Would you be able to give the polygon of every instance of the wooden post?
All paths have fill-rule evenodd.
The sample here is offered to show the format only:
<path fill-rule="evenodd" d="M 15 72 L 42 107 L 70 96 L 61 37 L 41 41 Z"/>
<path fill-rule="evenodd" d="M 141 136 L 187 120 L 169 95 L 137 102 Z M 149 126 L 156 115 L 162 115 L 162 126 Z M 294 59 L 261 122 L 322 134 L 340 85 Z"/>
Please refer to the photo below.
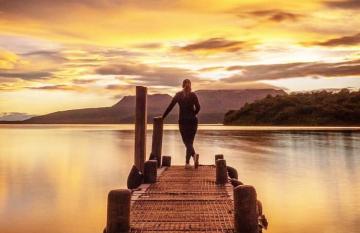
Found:
<path fill-rule="evenodd" d="M 117 190 L 111 190 L 108 195 L 107 218 L 106 233 L 119 233 L 128 232 L 130 228 L 130 207 L 131 195 L 131 191 L 127 189 L 121 189 Z"/>
<path fill-rule="evenodd" d="M 170 167 L 171 165 L 171 156 L 163 156 L 162 159 L 162 167 Z"/>
<path fill-rule="evenodd" d="M 142 172 L 144 172 L 144 164 L 146 153 L 146 137 L 147 115 L 147 88 L 142 86 L 136 86 L 136 109 L 135 116 L 136 120 L 135 125 L 135 159 L 134 157 L 135 166 Z"/>
<path fill-rule="evenodd" d="M 163 129 L 163 118 L 161 117 L 154 117 L 153 120 L 153 126 L 152 145 L 152 152 L 151 150 L 152 155 L 156 158 L 157 162 L 157 167 L 160 167 L 161 165 L 161 159 L 162 147 Z"/>
<path fill-rule="evenodd" d="M 257 197 L 255 187 L 248 185 L 240 185 L 234 188 L 234 218 L 235 232 L 240 233 L 259 233 L 258 224 L 257 201 Z"/>
<path fill-rule="evenodd" d="M 157 160 L 149 160 L 145 162 L 144 167 L 144 183 L 156 183 L 157 175 Z"/>
<path fill-rule="evenodd" d="M 215 157 L 215 163 L 216 165 L 216 161 L 219 159 L 224 159 L 224 155 L 222 154 L 216 154 Z"/>
<path fill-rule="evenodd" d="M 217 161 L 216 159 L 216 184 L 224 184 L 228 182 L 228 176 L 227 171 L 226 160 L 222 159 L 218 159 Z"/>

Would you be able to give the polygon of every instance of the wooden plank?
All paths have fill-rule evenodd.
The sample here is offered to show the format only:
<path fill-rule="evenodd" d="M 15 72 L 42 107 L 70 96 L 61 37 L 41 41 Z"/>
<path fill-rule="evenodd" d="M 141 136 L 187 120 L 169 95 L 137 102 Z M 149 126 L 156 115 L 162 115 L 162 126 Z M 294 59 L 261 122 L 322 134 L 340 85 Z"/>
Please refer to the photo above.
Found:
<path fill-rule="evenodd" d="M 228 232 L 234 232 L 233 212 L 232 188 L 230 184 L 218 185 L 215 182 L 215 166 L 201 166 L 197 169 L 185 169 L 184 166 L 172 166 L 161 171 L 156 183 L 146 186 L 140 186 L 141 190 L 134 193 L 131 208 L 131 228 L 130 232 Z"/>

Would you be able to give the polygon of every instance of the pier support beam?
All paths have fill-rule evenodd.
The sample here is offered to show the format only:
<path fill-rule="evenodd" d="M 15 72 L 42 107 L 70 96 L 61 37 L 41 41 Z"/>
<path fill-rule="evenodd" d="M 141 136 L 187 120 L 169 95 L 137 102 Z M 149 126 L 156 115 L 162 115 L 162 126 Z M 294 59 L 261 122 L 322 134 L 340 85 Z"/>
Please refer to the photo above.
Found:
<path fill-rule="evenodd" d="M 236 169 L 230 166 L 227 166 L 227 171 L 230 178 L 234 179 L 238 179 L 238 173 Z"/>
<path fill-rule="evenodd" d="M 135 125 L 135 155 L 134 159 L 135 165 L 141 172 L 144 172 L 144 164 L 146 153 L 146 137 L 147 115 L 147 88 L 142 86 L 136 86 L 136 109 L 135 116 L 136 114 Z"/>
<path fill-rule="evenodd" d="M 258 224 L 257 201 L 257 196 L 256 191 L 254 187 L 249 185 L 240 185 L 234 188 L 234 217 L 235 233 L 259 233 Z"/>
<path fill-rule="evenodd" d="M 149 160 L 145 162 L 144 167 L 144 183 L 156 183 L 157 175 L 157 160 Z"/>
<path fill-rule="evenodd" d="M 130 227 L 130 207 L 131 195 L 131 191 L 127 189 L 120 189 L 116 190 L 111 190 L 108 195 L 107 216 L 107 223 L 105 231 L 107 233 L 124 233 L 129 231 Z"/>
<path fill-rule="evenodd" d="M 228 182 L 228 176 L 227 171 L 226 160 L 222 159 L 218 159 L 217 161 L 216 159 L 216 184 L 224 184 Z"/>
<path fill-rule="evenodd" d="M 163 129 L 163 118 L 161 117 L 154 117 L 153 120 L 153 126 L 152 145 L 152 152 L 151 150 L 152 155 L 157 161 L 157 166 L 160 167 L 161 165 L 161 159 L 162 147 Z"/>
<path fill-rule="evenodd" d="M 171 165 L 171 156 L 163 156 L 162 159 L 162 167 L 170 167 Z"/>

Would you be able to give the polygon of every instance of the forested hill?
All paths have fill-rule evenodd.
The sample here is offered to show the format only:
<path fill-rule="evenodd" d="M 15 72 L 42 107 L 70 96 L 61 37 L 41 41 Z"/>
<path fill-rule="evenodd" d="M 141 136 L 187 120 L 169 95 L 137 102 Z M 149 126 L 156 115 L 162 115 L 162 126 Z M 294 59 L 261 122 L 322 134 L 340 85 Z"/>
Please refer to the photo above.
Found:
<path fill-rule="evenodd" d="M 360 126 L 360 90 L 355 92 L 351 92 L 347 89 L 343 89 L 336 93 L 324 91 L 308 93 L 300 93 L 272 96 L 268 96 L 263 99 L 255 101 L 249 104 L 245 104 L 240 110 L 235 110 L 227 112 L 224 119 L 224 124 L 231 125 L 287 125 L 310 126 Z"/>

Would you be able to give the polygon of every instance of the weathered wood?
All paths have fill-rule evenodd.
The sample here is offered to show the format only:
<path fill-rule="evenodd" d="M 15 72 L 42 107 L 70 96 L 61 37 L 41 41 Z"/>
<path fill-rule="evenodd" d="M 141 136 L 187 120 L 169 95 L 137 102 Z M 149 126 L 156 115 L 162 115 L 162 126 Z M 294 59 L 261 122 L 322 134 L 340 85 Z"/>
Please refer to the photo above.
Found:
<path fill-rule="evenodd" d="M 238 173 L 236 169 L 230 166 L 227 166 L 227 170 L 228 174 L 229 177 L 234 179 L 238 179 Z"/>
<path fill-rule="evenodd" d="M 224 159 L 224 155 L 222 154 L 216 154 L 215 157 L 215 163 L 216 165 L 216 161 L 219 159 Z"/>
<path fill-rule="evenodd" d="M 107 216 L 106 233 L 124 233 L 129 231 L 130 227 L 130 207 L 131 195 L 131 191 L 127 189 L 120 189 L 116 190 L 111 190 L 108 195 Z"/>
<path fill-rule="evenodd" d="M 134 164 L 128 176 L 127 183 L 127 188 L 130 189 L 134 189 L 141 185 L 143 181 L 143 175 L 138 169 Z"/>
<path fill-rule="evenodd" d="M 140 186 L 141 190 L 137 191 L 133 194 L 136 198 L 133 202 L 131 208 L 131 232 L 135 233 L 142 232 L 142 233 L 169 232 L 177 233 L 184 232 L 215 232 L 234 233 L 233 216 L 233 212 L 232 187 L 230 184 L 222 185 L 215 185 L 215 176 L 216 170 L 214 166 L 201 166 L 197 169 L 184 169 L 184 165 L 168 167 L 159 175 L 156 183 L 147 186 L 144 184 Z"/>
<path fill-rule="evenodd" d="M 142 86 L 136 86 L 136 109 L 135 116 L 136 114 L 135 125 L 135 155 L 134 159 L 135 165 L 141 172 L 144 172 L 144 164 L 146 153 L 146 137 L 147 115 L 147 88 Z"/>
<path fill-rule="evenodd" d="M 194 167 L 196 170 L 199 166 L 199 154 L 195 154 L 194 157 Z"/>
<path fill-rule="evenodd" d="M 256 191 L 254 187 L 249 185 L 238 185 L 234 190 L 234 212 L 235 210 L 234 219 L 235 231 L 238 233 L 259 233 L 258 224 L 257 201 Z"/>
<path fill-rule="evenodd" d="M 170 167 L 171 165 L 171 156 L 162 156 L 162 167 Z"/>
<path fill-rule="evenodd" d="M 157 160 L 149 160 L 145 162 L 144 167 L 144 183 L 154 183 L 156 182 L 157 174 Z"/>
<path fill-rule="evenodd" d="M 216 184 L 220 184 L 220 185 L 224 184 L 228 182 L 228 178 L 226 162 L 224 159 L 220 159 L 216 160 Z"/>
<path fill-rule="evenodd" d="M 157 166 L 160 167 L 161 165 L 161 159 L 162 147 L 163 129 L 163 118 L 161 117 L 154 117 L 153 120 L 153 126 L 152 145 L 152 149 L 151 154 L 156 158 L 157 162 Z"/>

